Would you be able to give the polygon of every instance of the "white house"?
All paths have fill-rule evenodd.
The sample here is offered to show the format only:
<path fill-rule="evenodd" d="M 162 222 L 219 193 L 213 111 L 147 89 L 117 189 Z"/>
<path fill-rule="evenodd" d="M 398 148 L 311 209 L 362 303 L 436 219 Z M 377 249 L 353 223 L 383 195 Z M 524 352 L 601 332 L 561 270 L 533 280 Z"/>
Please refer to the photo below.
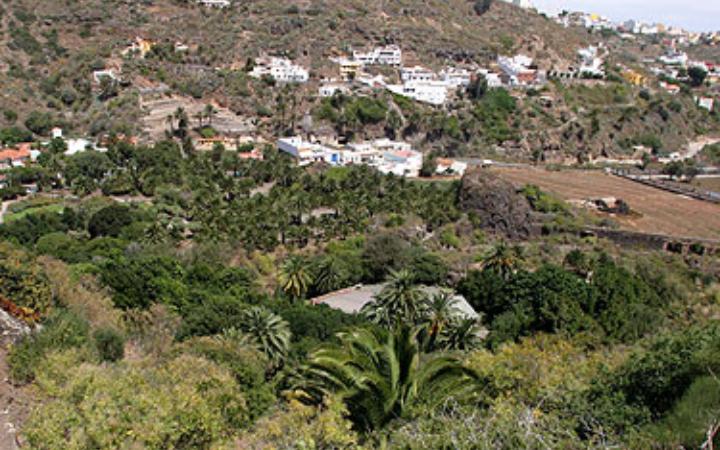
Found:
<path fill-rule="evenodd" d="M 590 46 L 579 50 L 578 49 L 578 54 L 581 64 L 578 70 L 578 74 L 581 76 L 604 77 L 605 73 L 603 67 L 604 61 L 599 55 L 599 49 L 595 46 Z"/>
<path fill-rule="evenodd" d="M 533 7 L 533 6 L 530 0 L 503 0 L 507 2 L 514 5 L 524 9 L 529 9 Z"/>
<path fill-rule="evenodd" d="M 289 154 L 298 160 L 298 164 L 302 166 L 318 162 L 325 161 L 327 154 L 332 151 L 328 148 L 319 144 L 307 142 L 298 136 L 297 136 L 278 139 L 277 144 L 279 150 Z"/>
<path fill-rule="evenodd" d="M 400 72 L 402 81 L 405 82 L 430 81 L 434 80 L 437 78 L 436 74 L 432 71 L 428 69 L 421 66 L 416 66 L 412 67 L 403 67 Z"/>
<path fill-rule="evenodd" d="M 440 80 L 444 81 L 450 88 L 456 88 L 460 86 L 466 86 L 470 84 L 472 77 L 471 72 L 465 69 L 448 67 L 448 68 L 442 70 L 439 75 Z"/>
<path fill-rule="evenodd" d="M 436 173 L 440 175 L 446 175 L 450 174 L 463 176 L 468 167 L 468 163 L 451 159 L 438 158 L 436 162 Z"/>
<path fill-rule="evenodd" d="M 230 0 L 196 0 L 196 3 L 203 6 L 209 7 L 220 8 L 220 9 L 229 7 L 231 4 Z"/>
<path fill-rule="evenodd" d="M 520 54 L 513 57 L 509 57 L 499 56 L 497 62 L 500 69 L 504 72 L 508 79 L 510 85 L 525 85 L 534 84 L 537 80 L 537 71 L 533 66 L 533 62 L 532 58 Z"/>
<path fill-rule="evenodd" d="M 695 99 L 697 103 L 700 108 L 704 108 L 708 111 L 712 111 L 714 107 L 714 99 L 710 97 L 699 97 Z"/>
<path fill-rule="evenodd" d="M 369 52 L 365 52 L 353 51 L 353 60 L 360 62 L 365 65 L 388 65 L 399 66 L 402 62 L 402 52 L 399 46 L 395 45 L 388 45 L 390 46 L 378 47 Z"/>
<path fill-rule="evenodd" d="M 278 82 L 283 83 L 306 83 L 309 79 L 309 72 L 301 66 L 295 64 L 288 59 L 284 58 L 270 57 L 272 58 L 260 58 L 256 59 L 256 65 L 248 75 L 257 78 L 261 78 L 264 76 L 269 76 Z"/>
<path fill-rule="evenodd" d="M 298 164 L 302 166 L 317 162 L 322 162 L 336 166 L 359 165 L 366 165 L 374 167 L 383 173 L 391 173 L 401 176 L 418 176 L 423 162 L 422 154 L 412 149 L 410 144 L 403 142 L 381 139 L 350 144 L 343 148 L 322 145 L 305 141 L 299 136 L 294 137 L 282 138 L 278 140 L 278 149 L 293 156 L 298 160 Z"/>
<path fill-rule="evenodd" d="M 388 85 L 387 89 L 393 93 L 407 97 L 423 103 L 428 103 L 437 106 L 443 105 L 446 102 L 448 94 L 448 85 L 442 81 L 420 81 L 418 82 L 410 82 L 400 85 Z"/>
<path fill-rule="evenodd" d="M 486 69 L 479 69 L 477 73 L 485 77 L 487 84 L 489 88 L 497 88 L 502 87 L 503 84 L 499 74 L 490 71 Z"/>
<path fill-rule="evenodd" d="M 688 62 L 688 57 L 686 53 L 682 52 L 673 51 L 669 51 L 664 55 L 658 58 L 660 62 L 666 65 L 673 66 L 686 66 Z"/>

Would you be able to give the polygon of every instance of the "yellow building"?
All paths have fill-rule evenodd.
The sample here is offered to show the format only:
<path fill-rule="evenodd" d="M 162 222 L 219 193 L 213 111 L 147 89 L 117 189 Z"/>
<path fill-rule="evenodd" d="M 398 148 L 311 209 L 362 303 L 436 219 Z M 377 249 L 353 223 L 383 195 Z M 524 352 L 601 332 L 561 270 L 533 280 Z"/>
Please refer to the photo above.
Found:
<path fill-rule="evenodd" d="M 341 77 L 344 79 L 354 79 L 362 69 L 363 65 L 361 62 L 352 60 L 342 59 L 339 63 Z"/>
<path fill-rule="evenodd" d="M 633 70 L 629 69 L 622 73 L 622 75 L 625 80 L 632 84 L 636 86 L 644 86 L 646 82 L 646 77 L 643 75 Z"/>

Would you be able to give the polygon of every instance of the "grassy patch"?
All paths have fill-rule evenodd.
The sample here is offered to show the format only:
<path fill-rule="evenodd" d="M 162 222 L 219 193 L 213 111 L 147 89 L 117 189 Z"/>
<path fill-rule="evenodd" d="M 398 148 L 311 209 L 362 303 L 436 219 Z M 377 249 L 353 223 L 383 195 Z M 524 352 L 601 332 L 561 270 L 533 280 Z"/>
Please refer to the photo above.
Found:
<path fill-rule="evenodd" d="M 11 213 L 6 215 L 4 219 L 5 223 L 10 223 L 14 221 L 19 220 L 23 218 L 28 215 L 35 214 L 41 212 L 60 213 L 64 210 L 64 206 L 61 204 L 54 204 L 46 206 L 29 208 L 16 213 Z"/>

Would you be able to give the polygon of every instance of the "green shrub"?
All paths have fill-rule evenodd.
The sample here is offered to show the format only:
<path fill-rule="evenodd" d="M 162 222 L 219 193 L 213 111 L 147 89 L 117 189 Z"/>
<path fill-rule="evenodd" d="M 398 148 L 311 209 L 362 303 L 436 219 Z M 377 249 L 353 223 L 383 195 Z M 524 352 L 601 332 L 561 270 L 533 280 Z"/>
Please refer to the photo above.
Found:
<path fill-rule="evenodd" d="M 203 450 L 216 448 L 249 423 L 247 405 L 232 376 L 224 369 L 213 363 L 201 358 L 185 355 L 153 365 L 123 362 L 111 368 L 103 368 L 84 364 L 70 352 L 52 354 L 47 361 L 39 384 L 43 393 L 52 398 L 33 412 L 24 427 L 23 434 L 31 448 L 79 450 L 93 448 L 194 449 Z"/>
<path fill-rule="evenodd" d="M 43 323 L 43 327 L 39 330 L 21 340 L 18 344 L 12 347 L 8 359 L 11 380 L 16 383 L 27 383 L 33 381 L 36 375 L 36 370 L 43 360 L 46 354 L 53 350 L 61 350 L 80 347 L 84 345 L 88 339 L 89 326 L 82 318 L 66 310 L 57 310 Z"/>
<path fill-rule="evenodd" d="M 104 328 L 96 331 L 93 335 L 96 348 L 102 361 L 113 362 L 120 360 L 124 357 L 124 352 L 125 338 L 117 331 L 110 328 Z"/>

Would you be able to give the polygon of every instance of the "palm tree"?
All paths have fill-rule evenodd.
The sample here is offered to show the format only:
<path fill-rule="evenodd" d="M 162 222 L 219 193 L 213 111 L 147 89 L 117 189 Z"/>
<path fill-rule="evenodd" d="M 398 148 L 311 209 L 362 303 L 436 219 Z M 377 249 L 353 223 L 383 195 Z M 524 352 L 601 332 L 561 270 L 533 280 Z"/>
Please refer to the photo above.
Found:
<path fill-rule="evenodd" d="M 173 117 L 178 123 L 177 130 L 175 130 L 175 133 L 178 137 L 183 138 L 187 135 L 188 120 L 189 121 L 186 111 L 182 107 L 178 107 L 174 113 Z"/>
<path fill-rule="evenodd" d="M 204 111 L 199 111 L 192 116 L 196 119 L 197 119 L 198 123 L 198 128 L 201 129 L 203 128 L 203 120 L 205 116 L 203 112 Z"/>
<path fill-rule="evenodd" d="M 270 360 L 281 366 L 287 356 L 290 345 L 291 333 L 288 323 L 279 316 L 262 307 L 251 307 L 243 313 L 238 329 L 248 335 L 261 351 L 267 355 Z"/>
<path fill-rule="evenodd" d="M 209 126 L 212 126 L 213 119 L 214 117 L 217 113 L 217 111 L 212 104 L 207 104 L 204 109 L 204 114 L 208 121 Z"/>
<path fill-rule="evenodd" d="M 442 347 L 447 350 L 471 350 L 480 347 L 486 331 L 482 326 L 478 319 L 467 317 L 461 317 L 453 320 L 445 330 L 444 336 L 442 338 Z"/>
<path fill-rule="evenodd" d="M 399 325 L 406 324 L 415 325 L 422 319 L 427 303 L 427 297 L 420 287 L 415 284 L 414 275 L 409 270 L 391 271 L 390 279 L 373 301 L 364 306 L 361 312 L 365 314 L 371 321 L 390 328 Z"/>
<path fill-rule="evenodd" d="M 299 383 L 294 385 L 295 393 L 307 401 L 318 402 L 329 395 L 338 393 L 346 404 L 351 418 L 358 428 L 365 431 L 381 428 L 393 419 L 400 418 L 414 406 L 422 402 L 431 407 L 437 406 L 449 396 L 471 393 L 477 386 L 477 377 L 475 373 L 461 364 L 457 359 L 447 356 L 422 357 L 416 329 L 408 327 L 401 327 L 383 338 L 381 332 L 361 329 L 339 334 L 340 345 L 321 348 L 310 355 L 309 362 L 300 372 Z"/>
<path fill-rule="evenodd" d="M 345 277 L 344 271 L 335 258 L 331 256 L 327 256 L 320 260 L 315 269 L 315 280 L 313 289 L 316 293 L 321 294 L 333 291 L 341 288 Z"/>
<path fill-rule="evenodd" d="M 443 290 L 432 296 L 428 302 L 424 314 L 424 321 L 426 325 L 423 331 L 425 348 L 431 351 L 436 348 L 438 341 L 445 331 L 446 327 L 452 323 L 459 315 L 460 311 L 457 306 L 458 302 L 453 293 L 447 290 Z"/>
<path fill-rule="evenodd" d="M 312 277 L 308 270 L 307 264 L 303 257 L 296 256 L 290 256 L 285 262 L 283 266 L 280 278 L 282 290 L 296 300 L 304 297 L 312 283 Z"/>
<path fill-rule="evenodd" d="M 496 245 L 485 257 L 483 261 L 483 270 L 488 270 L 495 273 L 507 281 L 510 277 L 516 273 L 519 268 L 522 261 L 522 252 L 520 247 L 516 246 L 510 247 L 503 241 Z"/>

